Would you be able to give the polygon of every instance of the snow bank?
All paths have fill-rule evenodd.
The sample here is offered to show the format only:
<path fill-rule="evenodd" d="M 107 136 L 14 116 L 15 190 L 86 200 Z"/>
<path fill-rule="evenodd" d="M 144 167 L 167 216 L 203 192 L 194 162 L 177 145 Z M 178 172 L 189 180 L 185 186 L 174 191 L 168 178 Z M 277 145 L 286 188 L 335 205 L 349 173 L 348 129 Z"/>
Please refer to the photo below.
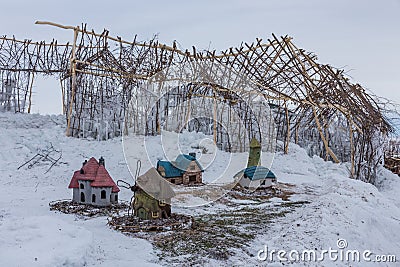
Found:
<path fill-rule="evenodd" d="M 48 203 L 53 200 L 71 198 L 71 192 L 67 187 L 73 172 L 80 167 L 83 160 L 92 156 L 105 158 L 107 168 L 114 180 L 121 179 L 134 182 L 124 159 L 124 149 L 131 169 L 135 171 L 137 159 L 142 159 L 142 173 L 155 164 L 158 158 L 166 158 L 165 153 L 177 152 L 170 147 L 178 143 L 167 142 L 165 152 L 161 148 L 162 140 L 158 137 L 129 136 L 125 141 L 130 145 L 124 147 L 120 138 L 100 142 L 64 137 L 64 117 L 0 113 L 0 183 L 3 187 L 0 196 L 0 266 L 153 266 L 159 262 L 153 246 L 146 240 L 128 237 L 109 229 L 104 217 L 87 220 L 78 219 L 71 215 L 60 214 L 49 210 Z M 264 264 L 256 259 L 257 252 L 265 246 L 275 249 L 322 249 L 335 248 L 338 238 L 346 239 L 349 248 L 362 250 L 369 249 L 375 254 L 395 254 L 400 260 L 400 179 L 386 170 L 379 170 L 378 187 L 348 178 L 347 165 L 326 162 L 317 157 L 308 157 L 306 151 L 291 143 L 288 156 L 277 152 L 271 169 L 277 176 L 279 182 L 293 184 L 296 192 L 289 200 L 308 202 L 283 218 L 277 218 L 274 223 L 254 240 L 249 248 L 245 248 L 226 262 L 211 262 L 207 264 L 230 265 L 253 265 Z M 194 149 L 207 168 L 204 177 L 207 182 L 211 182 L 223 172 L 227 180 L 246 164 L 247 154 L 230 154 L 217 150 L 205 141 L 208 151 L 205 155 Z M 62 150 L 62 162 L 45 173 L 50 165 L 41 163 L 30 168 L 23 167 L 17 171 L 17 167 L 36 154 L 37 150 L 51 143 L 58 149 Z M 179 141 L 183 146 L 180 151 L 187 153 L 207 137 L 201 134 L 184 133 Z M 179 208 L 179 212 L 190 214 L 202 214 L 206 211 L 200 207 L 191 209 Z M 130 190 L 121 190 L 120 199 L 129 200 L 131 196 Z M 343 262 L 324 262 L 323 266 L 344 266 Z M 228 209 L 223 203 L 214 204 L 214 210 Z M 260 202 L 260 212 L 264 212 L 265 207 Z M 310 263 L 296 263 L 295 265 L 314 265 Z M 270 161 L 270 157 L 265 157 L 265 165 Z M 380 266 L 397 266 L 389 263 Z M 226 168 L 230 160 L 232 167 Z M 148 152 L 149 158 L 144 160 Z"/>
<path fill-rule="evenodd" d="M 396 255 L 399 261 L 400 255 L 400 202 L 397 196 L 400 189 L 400 178 L 384 169 L 380 171 L 380 184 L 379 189 L 373 185 L 349 178 L 347 164 L 336 164 L 324 161 L 320 158 L 315 156 L 311 158 L 307 156 L 305 151 L 292 143 L 287 156 L 277 152 L 274 163 L 274 170 L 278 177 L 279 181 L 296 185 L 297 194 L 292 197 L 291 201 L 305 201 L 310 202 L 296 212 L 290 214 L 282 221 L 277 221 L 272 229 L 264 236 L 259 236 L 253 244 L 253 253 L 257 253 L 265 244 L 271 249 L 291 251 L 289 250 L 312 250 L 319 251 L 330 248 L 337 249 L 337 240 L 346 239 L 349 249 L 368 250 L 373 251 L 372 258 L 376 255 Z M 324 266 L 347 266 L 349 262 L 327 261 L 322 262 Z M 381 263 L 371 262 L 370 265 L 389 266 L 395 266 L 395 263 Z M 296 265 L 312 266 L 321 264 L 309 262 L 297 262 Z M 351 262 L 350 266 L 367 266 L 367 262 L 355 263 Z M 257 263 L 254 259 L 251 263 Z"/>

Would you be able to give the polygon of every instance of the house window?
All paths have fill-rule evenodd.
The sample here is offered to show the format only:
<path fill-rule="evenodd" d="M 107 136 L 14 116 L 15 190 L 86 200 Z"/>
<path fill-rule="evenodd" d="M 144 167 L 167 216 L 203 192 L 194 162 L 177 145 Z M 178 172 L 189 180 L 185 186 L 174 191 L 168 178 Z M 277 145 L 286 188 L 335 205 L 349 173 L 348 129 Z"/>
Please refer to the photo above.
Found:
<path fill-rule="evenodd" d="M 166 204 L 165 200 L 161 199 L 159 201 L 159 206 L 165 206 Z"/>
<path fill-rule="evenodd" d="M 118 199 L 118 195 L 115 195 L 115 200 L 117 203 Z"/>
<path fill-rule="evenodd" d="M 194 166 L 193 164 L 191 167 L 190 165 L 190 170 L 195 170 L 196 168 L 195 164 Z"/>
<path fill-rule="evenodd" d="M 152 212 L 152 217 L 154 218 L 158 218 L 159 217 L 159 213 L 157 212 Z"/>
<path fill-rule="evenodd" d="M 96 195 L 94 194 L 92 194 L 92 203 L 95 203 L 96 201 Z"/>
<path fill-rule="evenodd" d="M 106 192 L 107 191 L 103 190 L 101 192 L 101 199 L 106 199 Z"/>
<path fill-rule="evenodd" d="M 80 197 L 81 201 L 81 202 L 85 202 L 85 196 L 84 192 L 81 192 L 81 199 Z"/>
<path fill-rule="evenodd" d="M 265 179 L 261 184 L 261 185 L 265 185 Z"/>
<path fill-rule="evenodd" d="M 174 184 L 175 184 L 175 179 L 171 179 L 170 182 Z"/>
<path fill-rule="evenodd" d="M 80 189 L 84 189 L 84 184 L 82 183 L 80 183 Z"/>
<path fill-rule="evenodd" d="M 192 175 L 190 176 L 189 177 L 189 182 L 196 182 L 196 175 Z"/>

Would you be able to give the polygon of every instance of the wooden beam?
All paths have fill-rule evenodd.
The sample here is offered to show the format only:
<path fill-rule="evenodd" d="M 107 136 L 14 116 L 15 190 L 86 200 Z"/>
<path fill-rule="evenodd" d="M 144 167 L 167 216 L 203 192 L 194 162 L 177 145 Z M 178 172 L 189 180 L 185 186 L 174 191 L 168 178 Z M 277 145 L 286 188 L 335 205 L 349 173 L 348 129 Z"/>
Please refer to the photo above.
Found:
<path fill-rule="evenodd" d="M 194 58 L 197 56 L 192 54 L 188 51 L 182 51 L 174 47 L 169 46 L 164 44 L 157 43 L 156 45 L 152 44 L 141 43 L 125 41 L 118 37 L 116 38 L 111 36 L 107 36 L 108 39 L 121 43 L 138 46 L 153 48 L 167 50 L 190 58 Z M 36 21 L 35 24 L 40 25 L 47 25 L 57 27 L 64 29 L 69 29 L 90 35 L 98 37 L 105 37 L 104 34 L 99 34 L 92 31 L 87 31 L 76 26 L 67 26 L 56 23 L 45 21 Z M 238 53 L 223 51 L 222 50 L 220 55 L 212 55 L 201 58 L 204 59 L 210 59 L 223 58 L 227 57 L 236 56 L 242 53 L 247 53 L 253 50 L 255 50 L 261 47 L 267 47 L 272 45 L 270 44 L 260 42 L 260 45 L 257 45 L 248 50 L 242 51 Z M 289 40 L 292 38 L 288 37 L 286 38 Z"/>
<path fill-rule="evenodd" d="M 337 157 L 334 153 L 330 148 L 328 142 L 325 137 L 322 130 L 319 119 L 314 106 L 312 106 L 313 113 L 314 115 L 315 121 L 317 125 L 318 130 L 320 134 L 320 136 L 324 144 L 326 150 L 329 155 L 331 156 L 335 163 L 339 163 L 340 162 Z"/>
<path fill-rule="evenodd" d="M 31 83 L 29 89 L 29 100 L 28 113 L 31 113 L 32 97 L 32 92 L 34 80 L 35 73 L 33 71 L 32 73 L 32 78 Z"/>
<path fill-rule="evenodd" d="M 74 28 L 74 36 L 72 50 L 70 62 L 71 73 L 72 75 L 71 80 L 71 98 L 69 104 L 69 109 L 67 117 L 67 124 L 66 135 L 70 137 L 71 119 L 73 106 L 76 88 L 76 44 L 79 26 L 78 28 Z"/>

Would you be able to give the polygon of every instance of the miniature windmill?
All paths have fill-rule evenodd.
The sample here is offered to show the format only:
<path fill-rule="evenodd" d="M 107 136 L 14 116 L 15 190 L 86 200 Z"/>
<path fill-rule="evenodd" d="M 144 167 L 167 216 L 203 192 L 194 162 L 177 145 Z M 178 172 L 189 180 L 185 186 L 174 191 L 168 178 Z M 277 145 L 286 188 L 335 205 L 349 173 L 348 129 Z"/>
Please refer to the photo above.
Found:
<path fill-rule="evenodd" d="M 171 200 L 175 195 L 175 194 L 168 182 L 162 177 L 154 167 L 150 168 L 147 172 L 140 176 L 138 176 L 140 169 L 140 161 L 138 161 L 138 165 L 135 176 L 135 185 L 131 187 L 128 183 L 121 180 L 116 183 L 123 183 L 122 187 L 131 189 L 134 193 L 131 199 L 131 207 L 133 210 L 135 216 L 141 219 L 161 219 L 171 217 Z"/>
<path fill-rule="evenodd" d="M 128 182 L 122 180 L 118 180 L 117 183 L 117 185 L 123 188 L 131 190 L 133 192 L 135 192 L 136 188 L 137 179 L 140 172 L 141 166 L 141 162 L 142 161 L 138 160 L 134 179 L 135 183 L 132 187 Z M 133 211 L 133 200 L 135 196 L 134 194 L 131 198 L 130 203 L 131 204 L 130 206 L 132 209 Z M 130 208 L 128 211 L 128 216 L 129 214 Z"/>

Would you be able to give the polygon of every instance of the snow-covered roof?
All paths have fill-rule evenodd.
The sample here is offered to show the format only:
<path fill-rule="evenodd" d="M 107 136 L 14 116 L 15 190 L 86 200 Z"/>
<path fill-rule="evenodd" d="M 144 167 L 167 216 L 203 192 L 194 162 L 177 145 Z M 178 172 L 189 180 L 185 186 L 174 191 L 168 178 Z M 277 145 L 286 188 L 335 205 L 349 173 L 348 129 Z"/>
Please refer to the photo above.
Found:
<path fill-rule="evenodd" d="M 92 181 L 90 185 L 93 187 L 112 187 L 112 192 L 115 193 L 120 191 L 119 187 L 115 183 L 110 175 L 103 165 L 99 165 L 98 161 L 93 157 L 88 160 L 89 161 L 85 163 L 81 169 L 77 171 L 75 171 L 73 176 L 68 187 L 69 188 L 79 188 L 79 180 L 88 181 Z"/>
<path fill-rule="evenodd" d="M 160 199 L 166 200 L 170 199 L 175 196 L 175 194 L 173 190 L 167 181 L 161 176 L 160 175 L 154 167 L 149 169 L 146 173 L 142 175 L 137 178 L 137 185 L 147 193 L 153 197 L 157 199 L 162 200 Z"/>
<path fill-rule="evenodd" d="M 165 172 L 165 178 L 169 178 L 178 177 L 182 176 L 182 170 L 179 169 L 174 166 L 171 162 L 167 161 L 161 161 L 161 160 L 157 162 L 157 169 L 159 165 L 160 166 L 164 168 Z"/>
<path fill-rule="evenodd" d="M 182 170 L 186 171 L 189 165 L 192 161 L 195 161 L 199 168 L 203 171 L 203 170 L 200 164 L 195 157 L 194 157 L 190 155 L 185 154 L 181 154 L 177 156 L 175 163 L 176 163 L 176 167 Z"/>
<path fill-rule="evenodd" d="M 251 180 L 274 179 L 276 179 L 276 177 L 274 173 L 267 168 L 262 166 L 250 166 L 252 167 L 248 167 L 243 170 L 242 170 L 235 175 L 235 177 L 240 177 L 243 173 L 245 178 L 249 178 Z"/>
<path fill-rule="evenodd" d="M 195 157 L 185 154 L 181 154 L 177 156 L 176 161 L 171 162 L 167 161 L 158 161 L 157 164 L 157 169 L 159 165 L 160 166 L 164 168 L 165 172 L 165 178 L 181 177 L 186 171 L 189 165 L 194 160 L 202 172 L 203 171 L 204 171 L 202 167 Z"/>

